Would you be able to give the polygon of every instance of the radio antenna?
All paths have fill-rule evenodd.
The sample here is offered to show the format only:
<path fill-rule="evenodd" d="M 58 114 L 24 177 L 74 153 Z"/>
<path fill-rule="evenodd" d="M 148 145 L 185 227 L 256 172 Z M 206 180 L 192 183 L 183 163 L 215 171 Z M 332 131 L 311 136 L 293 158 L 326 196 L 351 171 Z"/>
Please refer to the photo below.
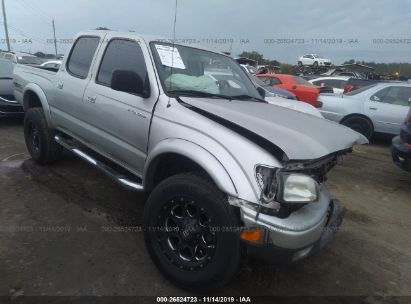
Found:
<path fill-rule="evenodd" d="M 176 26 L 177 16 L 178 0 L 175 0 L 175 12 L 174 17 L 173 32 L 172 51 L 171 69 L 171 73 L 169 79 L 170 79 L 169 84 L 169 89 L 171 89 L 171 85 L 174 65 L 174 53 L 176 34 Z M 170 100 L 171 102 L 171 98 L 169 96 L 167 107 L 168 109 L 171 105 Z"/>

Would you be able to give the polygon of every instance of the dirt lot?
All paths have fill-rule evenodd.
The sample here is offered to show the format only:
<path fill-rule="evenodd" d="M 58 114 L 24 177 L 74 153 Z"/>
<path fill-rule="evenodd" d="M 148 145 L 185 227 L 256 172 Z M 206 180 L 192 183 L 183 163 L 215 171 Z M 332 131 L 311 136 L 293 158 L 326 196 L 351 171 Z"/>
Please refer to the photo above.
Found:
<path fill-rule="evenodd" d="M 0 122 L 0 256 L 0 296 L 39 295 L 186 295 L 184 291 L 178 290 L 166 281 L 153 265 L 145 249 L 142 233 L 137 232 L 112 232 L 113 228 L 119 226 L 140 226 L 146 196 L 125 190 L 80 160 L 69 156 L 59 164 L 43 168 L 26 159 L 21 122 L 15 119 Z M 411 175 L 396 168 L 391 162 L 389 150 L 389 140 L 379 139 L 371 145 L 360 147 L 330 174 L 328 184 L 333 196 L 340 199 L 348 209 L 342 228 L 328 248 L 316 256 L 294 265 L 280 267 L 267 265 L 259 261 L 251 260 L 243 273 L 228 286 L 215 294 L 234 295 L 357 295 L 370 296 L 411 295 Z"/>

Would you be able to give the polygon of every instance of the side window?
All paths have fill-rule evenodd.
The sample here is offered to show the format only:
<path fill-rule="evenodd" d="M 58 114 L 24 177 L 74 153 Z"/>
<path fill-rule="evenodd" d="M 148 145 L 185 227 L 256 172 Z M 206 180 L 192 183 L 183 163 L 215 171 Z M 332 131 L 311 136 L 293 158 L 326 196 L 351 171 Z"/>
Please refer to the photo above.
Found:
<path fill-rule="evenodd" d="M 371 100 L 373 101 L 382 102 L 385 95 L 386 95 L 390 88 L 388 87 L 380 90 L 370 97 Z"/>
<path fill-rule="evenodd" d="M 281 81 L 279 79 L 274 77 L 275 78 L 271 78 L 270 81 L 270 85 L 274 85 L 281 84 Z"/>
<path fill-rule="evenodd" d="M 120 39 L 113 39 L 108 45 L 105 51 L 96 79 L 97 83 L 107 86 L 110 86 L 113 71 L 117 70 L 130 71 L 138 74 L 143 81 L 147 78 L 147 70 L 144 57 L 138 42 Z"/>
<path fill-rule="evenodd" d="M 408 106 L 411 100 L 411 88 L 398 86 L 391 86 L 393 87 L 389 87 L 387 94 L 383 97 L 382 102 L 401 106 Z"/>
<path fill-rule="evenodd" d="M 5 54 L 4 58 L 7 60 L 12 60 L 12 55 L 10 54 Z"/>
<path fill-rule="evenodd" d="M 67 70 L 73 75 L 80 78 L 86 78 L 89 72 L 90 67 L 95 53 L 99 43 L 99 37 L 80 37 L 75 43 L 69 57 L 67 65 Z"/>

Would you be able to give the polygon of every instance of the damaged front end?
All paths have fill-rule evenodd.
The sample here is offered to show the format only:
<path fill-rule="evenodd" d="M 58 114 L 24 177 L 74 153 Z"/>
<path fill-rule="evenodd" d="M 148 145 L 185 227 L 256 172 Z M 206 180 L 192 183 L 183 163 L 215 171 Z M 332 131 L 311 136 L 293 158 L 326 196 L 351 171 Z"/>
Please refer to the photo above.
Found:
<path fill-rule="evenodd" d="M 295 211 L 310 203 L 314 203 L 319 199 L 320 189 L 323 184 L 327 179 L 327 173 L 340 161 L 341 163 L 343 155 L 352 152 L 350 149 L 331 154 L 315 160 L 293 161 L 283 160 L 283 167 L 279 169 L 261 165 L 257 165 L 255 169 L 255 177 L 261 190 L 260 201 L 258 208 L 260 213 L 272 215 L 282 218 L 285 218 Z"/>
<path fill-rule="evenodd" d="M 265 251 L 269 251 L 268 257 L 272 257 L 271 261 L 280 262 L 292 262 L 313 254 L 328 243 L 341 224 L 344 213 L 344 209 L 337 200 L 332 200 L 324 183 L 327 178 L 327 174 L 341 159 L 344 154 L 351 152 L 351 150 L 343 150 L 315 160 L 293 161 L 283 161 L 283 168 L 272 168 L 258 164 L 255 169 L 255 177 L 261 189 L 261 195 L 259 204 L 242 203 L 238 200 L 231 199 L 231 203 L 240 207 L 242 220 L 248 230 L 260 230 L 261 237 L 253 242 L 248 242 L 250 252 L 263 253 L 263 258 L 268 256 Z"/>

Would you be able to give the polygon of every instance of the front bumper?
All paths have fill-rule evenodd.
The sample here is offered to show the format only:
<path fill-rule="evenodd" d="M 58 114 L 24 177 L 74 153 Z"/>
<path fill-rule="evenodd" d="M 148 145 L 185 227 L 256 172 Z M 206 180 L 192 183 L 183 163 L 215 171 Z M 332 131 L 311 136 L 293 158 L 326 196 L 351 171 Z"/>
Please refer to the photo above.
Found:
<path fill-rule="evenodd" d="M 393 161 L 396 165 L 405 170 L 411 172 L 411 147 L 406 146 L 402 139 L 398 136 L 393 139 L 391 149 Z"/>
<path fill-rule="evenodd" d="M 24 115 L 24 111 L 22 106 L 17 102 L 8 96 L 0 96 L 0 117 L 18 117 Z"/>
<path fill-rule="evenodd" d="M 331 240 L 341 224 L 345 210 L 337 200 L 331 200 L 328 190 L 322 185 L 320 199 L 318 202 L 309 204 L 297 211 L 293 213 L 286 219 L 282 219 L 264 214 L 260 214 L 256 221 L 256 212 L 245 207 L 241 207 L 241 213 L 242 219 L 248 229 L 259 229 L 263 231 L 265 236 L 264 242 L 258 245 L 249 243 L 247 245 L 249 254 L 273 263 L 285 263 L 294 262 L 314 254 L 326 246 Z"/>

